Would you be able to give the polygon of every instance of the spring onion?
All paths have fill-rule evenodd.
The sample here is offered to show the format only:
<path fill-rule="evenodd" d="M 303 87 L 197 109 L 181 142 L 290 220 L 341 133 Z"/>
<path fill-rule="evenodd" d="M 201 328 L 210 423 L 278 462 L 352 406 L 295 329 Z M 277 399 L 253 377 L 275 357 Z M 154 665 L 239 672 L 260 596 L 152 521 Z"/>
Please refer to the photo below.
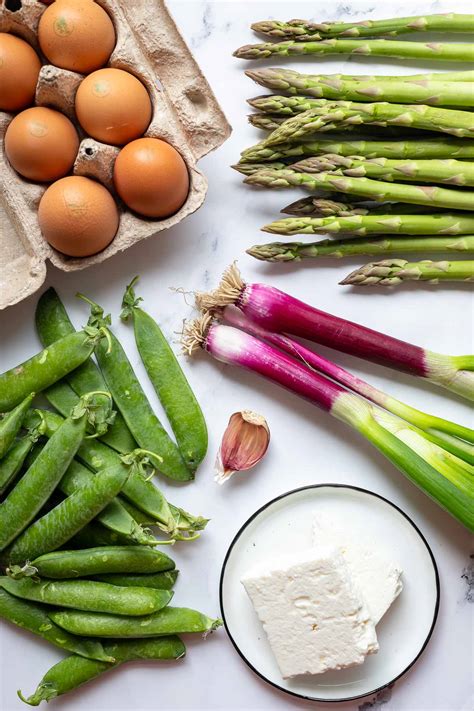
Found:
<path fill-rule="evenodd" d="M 183 335 L 183 348 L 190 354 L 201 347 L 222 362 L 239 366 L 255 372 L 303 397 L 352 427 L 368 440 L 414 483 L 469 529 L 474 531 L 474 500 L 473 467 L 425 438 L 418 428 L 371 404 L 358 395 L 347 391 L 339 385 L 270 345 L 236 328 L 215 323 L 212 315 L 206 314 L 202 318 L 188 324 Z"/>
<path fill-rule="evenodd" d="M 424 431 L 424 437 L 473 465 L 474 461 L 474 430 L 444 419 L 434 416 L 411 407 L 378 389 L 293 339 L 285 335 L 271 332 L 253 323 L 237 307 L 229 306 L 222 311 L 222 315 L 227 323 L 275 346 L 282 351 L 299 360 L 312 370 L 322 373 L 349 390 L 358 394 Z"/>
<path fill-rule="evenodd" d="M 421 377 L 446 388 L 470 400 L 474 399 L 474 355 L 450 356 L 439 354 L 317 309 L 269 285 L 257 283 L 245 284 L 235 264 L 227 269 L 218 288 L 213 292 L 196 294 L 196 304 L 202 311 L 210 311 L 234 304 L 252 321 L 270 331 L 294 335 L 349 354 L 404 372 Z"/>

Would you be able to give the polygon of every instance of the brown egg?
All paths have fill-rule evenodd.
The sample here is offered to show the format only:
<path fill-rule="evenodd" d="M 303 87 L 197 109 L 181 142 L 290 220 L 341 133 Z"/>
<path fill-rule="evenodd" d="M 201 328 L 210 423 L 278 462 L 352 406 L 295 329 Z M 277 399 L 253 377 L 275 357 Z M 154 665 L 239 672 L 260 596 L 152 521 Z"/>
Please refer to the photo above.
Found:
<path fill-rule="evenodd" d="M 36 87 L 41 65 L 39 57 L 28 43 L 12 34 L 0 33 L 0 110 L 9 111 L 18 111 L 32 104 L 34 100 Z"/>
<path fill-rule="evenodd" d="M 150 122 L 152 114 L 152 107 L 149 95 L 145 87 L 138 79 L 128 72 L 122 70 L 107 68 L 95 72 L 84 79 L 80 85 L 76 94 L 75 105 L 77 117 L 85 132 L 97 140 L 114 145 L 122 145 L 142 135 L 146 130 Z"/>
<path fill-rule="evenodd" d="M 119 214 L 117 206 L 112 196 L 106 188 L 96 181 L 80 176 L 69 176 L 54 183 L 47 189 L 41 200 L 38 211 L 39 224 L 44 237 L 51 246 L 66 255 L 73 257 L 81 257 L 90 256 L 103 250 L 114 239 L 119 223 Z"/>
<path fill-rule="evenodd" d="M 8 159 L 13 168 L 25 178 L 39 182 L 49 182 L 62 177 L 70 171 L 74 163 L 79 147 L 79 137 L 73 124 L 68 118 L 59 112 L 48 108 L 40 107 L 33 107 L 22 112 L 13 118 L 7 129 L 5 137 L 5 151 Z"/>
<path fill-rule="evenodd" d="M 186 165 L 180 154 L 169 144 L 163 140 L 152 138 L 142 138 L 130 143 L 121 150 L 116 160 L 114 168 L 114 181 L 117 192 L 129 208 L 140 214 L 148 217 L 163 218 L 171 215 L 180 209 L 186 200 L 189 190 L 189 177 Z"/>
<path fill-rule="evenodd" d="M 98 4 L 89 0 L 58 0 L 48 7 L 41 16 L 38 29 L 38 38 L 41 49 L 49 61 L 59 67 L 82 73 L 89 73 L 103 66 L 107 63 L 114 48 L 116 40 L 114 27 L 112 21 L 106 11 Z"/>

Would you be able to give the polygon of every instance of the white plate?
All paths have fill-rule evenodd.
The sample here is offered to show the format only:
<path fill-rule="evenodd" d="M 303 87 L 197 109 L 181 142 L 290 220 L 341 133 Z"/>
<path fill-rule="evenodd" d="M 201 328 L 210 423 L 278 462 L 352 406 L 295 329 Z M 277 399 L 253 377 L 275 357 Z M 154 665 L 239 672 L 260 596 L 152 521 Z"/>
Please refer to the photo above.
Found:
<path fill-rule="evenodd" d="M 375 693 L 401 676 L 416 662 L 430 639 L 437 617 L 439 605 L 439 579 L 436 563 L 427 542 L 416 526 L 401 510 L 384 498 L 363 489 L 333 484 L 324 484 L 291 491 L 271 501 L 255 513 L 242 527 L 233 540 L 223 564 L 220 585 L 220 597 L 222 616 L 227 632 L 238 653 L 254 672 L 270 684 L 292 695 L 316 701 L 346 701 Z M 378 654 L 369 656 L 363 665 L 344 670 L 289 680 L 282 679 L 261 624 L 240 581 L 245 572 L 255 564 L 267 558 L 310 547 L 312 522 L 318 512 L 323 512 L 336 521 L 344 522 L 362 544 L 374 545 L 402 568 L 404 589 L 377 627 L 380 648 Z"/>

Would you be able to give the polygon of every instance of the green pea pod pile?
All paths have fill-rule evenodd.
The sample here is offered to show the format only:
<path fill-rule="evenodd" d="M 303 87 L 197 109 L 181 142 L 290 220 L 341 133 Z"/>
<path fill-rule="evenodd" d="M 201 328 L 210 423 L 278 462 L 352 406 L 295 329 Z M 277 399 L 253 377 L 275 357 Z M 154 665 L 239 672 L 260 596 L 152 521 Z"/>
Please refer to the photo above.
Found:
<path fill-rule="evenodd" d="M 197 539 L 209 520 L 171 504 L 150 479 L 155 470 L 180 483 L 191 481 L 207 450 L 207 429 L 199 405 L 158 325 L 140 308 L 130 285 L 124 300 L 124 310 L 133 316 L 137 345 L 152 384 L 162 401 L 176 440 L 169 436 L 156 416 L 122 346 L 110 329 L 110 320 L 94 302 L 88 326 L 77 332 L 53 288 L 41 295 L 36 311 L 36 326 L 44 350 L 0 376 L 0 618 L 46 640 L 70 654 L 46 673 L 32 696 L 26 698 L 18 691 L 19 698 L 33 706 L 68 692 L 123 663 L 135 660 L 178 660 L 187 651 L 177 635 L 186 632 L 209 633 L 222 623 L 190 608 L 169 608 L 178 574 L 174 560 L 156 546 Z M 34 394 L 44 395 L 52 409 L 37 409 Z"/>

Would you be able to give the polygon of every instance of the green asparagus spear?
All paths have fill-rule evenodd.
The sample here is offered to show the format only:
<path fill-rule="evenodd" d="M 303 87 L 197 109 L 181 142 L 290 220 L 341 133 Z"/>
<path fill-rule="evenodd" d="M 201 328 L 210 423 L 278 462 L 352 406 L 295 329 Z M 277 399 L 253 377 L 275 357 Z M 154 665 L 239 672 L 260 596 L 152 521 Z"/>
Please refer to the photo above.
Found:
<path fill-rule="evenodd" d="M 338 110 L 339 108 L 335 102 L 327 102 L 323 100 L 329 107 L 328 109 L 321 109 L 322 113 L 321 115 L 323 119 L 320 130 L 326 132 L 333 130 L 340 131 L 341 127 L 340 122 L 346 119 L 347 113 Z M 270 114 L 263 112 L 248 115 L 249 122 L 255 127 L 264 130 L 274 132 L 282 126 L 286 121 L 288 117 L 275 114 Z M 357 127 L 356 125 L 352 126 L 350 121 L 345 121 L 343 127 L 344 131 L 350 131 Z M 266 141 L 262 143 L 266 146 Z M 317 100 L 312 100 L 313 103 Z"/>
<path fill-rule="evenodd" d="M 287 90 L 287 83 L 292 84 L 294 79 L 296 87 L 296 82 L 302 82 L 302 87 L 307 80 L 311 80 L 316 82 L 323 81 L 371 81 L 375 82 L 380 81 L 393 81 L 397 82 L 406 81 L 437 81 L 462 82 L 474 82 L 474 71 L 470 70 L 454 72 L 439 72 L 427 74 L 393 75 L 371 75 L 365 74 L 349 75 L 337 73 L 338 74 L 308 74 L 286 69 L 282 67 L 274 67 L 267 70 L 272 73 L 275 82 L 281 79 L 281 86 L 275 83 L 275 88 L 279 88 Z"/>
<path fill-rule="evenodd" d="M 355 177 L 366 177 L 392 181 L 440 183 L 459 187 L 474 186 L 474 163 L 452 159 L 414 160 L 400 160 L 381 158 L 366 159 L 355 155 L 346 157 L 335 154 L 325 154 L 317 157 L 313 157 L 291 164 L 291 160 L 268 162 L 244 162 L 230 166 L 246 176 L 265 169 L 277 170 L 289 167 L 294 170 L 308 173 L 329 172 Z"/>
<path fill-rule="evenodd" d="M 247 100 L 247 103 L 254 108 L 265 113 L 272 113 L 275 115 L 292 116 L 312 108 L 322 108 L 326 109 L 331 108 L 345 107 L 350 108 L 350 102 L 344 102 L 340 100 L 332 100 L 321 98 L 316 98 L 304 95 L 283 96 L 270 94 L 259 96 Z M 245 72 L 253 79 L 253 73 Z"/>
<path fill-rule="evenodd" d="M 474 203 L 474 191 L 452 189 L 434 186 L 422 186 L 373 180 L 366 178 L 353 178 L 325 173 L 310 174 L 306 173 L 298 173 L 289 169 L 275 171 L 263 170 L 246 177 L 243 182 L 264 187 L 280 188 L 294 186 L 301 186 L 311 191 L 325 187 L 329 190 L 335 190 L 365 197 L 380 201 L 394 201 L 439 207 L 443 207 L 453 210 L 462 210 L 471 211 Z"/>
<path fill-rule="evenodd" d="M 345 105 L 329 109 L 313 108 L 287 120 L 268 137 L 263 143 L 265 147 L 277 145 L 290 141 L 294 142 L 319 131 L 328 130 L 328 124 L 332 129 L 336 123 L 338 130 L 363 125 L 393 126 L 443 132 L 451 134 L 459 138 L 474 138 L 474 114 L 470 112 L 426 106 L 415 106 L 403 104 L 392 104 L 385 102 L 370 103 L 368 104 L 352 102 L 350 108 Z"/>
<path fill-rule="evenodd" d="M 275 221 L 261 229 L 266 232 L 283 235 L 328 233 L 334 235 L 342 234 L 346 235 L 361 236 L 376 234 L 437 235 L 454 235 L 474 233 L 474 213 L 455 214 L 437 213 L 439 214 L 403 215 L 356 215 L 344 217 L 340 216 L 320 218 L 308 217 L 290 217 Z"/>
<path fill-rule="evenodd" d="M 282 213 L 299 216 L 326 217 L 334 216 L 345 217 L 357 215 L 420 214 L 434 213 L 443 208 L 435 209 L 429 206 L 408 204 L 396 202 L 392 203 L 380 203 L 369 200 L 353 198 L 340 194 L 328 193 L 327 197 L 311 196 L 295 201 L 281 210 Z"/>
<path fill-rule="evenodd" d="M 349 239 L 335 240 L 326 240 L 311 243 L 293 242 L 282 243 L 278 242 L 251 246 L 246 252 L 251 256 L 262 261 L 279 262 L 299 261 L 303 259 L 327 257 L 340 258 L 361 255 L 385 255 L 397 253 L 463 251 L 474 252 L 474 234 L 457 238 L 449 237 L 402 237 L 375 239 L 370 241 Z"/>
<path fill-rule="evenodd" d="M 246 149 L 241 156 L 240 163 L 248 162 L 253 163 L 267 161 L 278 161 L 283 159 L 326 154 L 331 153 L 341 156 L 364 156 L 368 158 L 413 159 L 442 159 L 446 158 L 467 159 L 474 159 L 474 140 L 465 139 L 433 138 L 435 139 L 409 139 L 397 141 L 364 140 L 346 141 L 337 141 L 325 139 L 313 140 L 309 139 L 299 144 L 288 143 L 266 148 L 258 145 Z"/>
<path fill-rule="evenodd" d="M 474 94 L 471 82 L 421 81 L 386 81 L 380 79 L 375 82 L 357 80 L 349 81 L 309 77 L 295 73 L 297 77 L 304 77 L 305 81 L 299 81 L 294 78 L 285 82 L 279 78 L 274 80 L 274 73 L 279 77 L 283 74 L 291 78 L 293 73 L 289 70 L 273 69 L 246 71 L 247 76 L 262 85 L 275 89 L 287 91 L 291 94 L 302 94 L 311 96 L 319 99 L 364 101 L 369 102 L 377 100 L 395 103 L 425 104 L 439 106 L 454 106 L 472 108 L 474 104 Z"/>
<path fill-rule="evenodd" d="M 367 159 L 359 156 L 346 157 L 333 154 L 309 158 L 292 165 L 292 169 L 308 173 L 334 171 L 342 175 L 347 175 L 353 177 L 367 177 L 390 181 L 397 181 L 439 183 L 460 187 L 474 187 L 474 163 L 466 161 L 458 161 L 454 159 L 412 160 L 401 160 L 382 158 Z"/>
<path fill-rule="evenodd" d="M 318 98 L 370 101 L 377 98 L 400 103 L 432 103 L 436 105 L 462 106 L 465 100 L 467 106 L 472 106 L 472 82 L 474 78 L 474 72 L 456 73 L 458 79 L 464 74 L 464 80 L 454 81 L 442 73 L 421 77 L 408 77 L 358 76 L 305 74 L 292 70 L 279 67 L 245 71 L 246 75 L 262 86 L 275 90 L 287 92 L 292 95 L 302 95 Z M 437 95 L 440 100 L 436 100 Z"/>
<path fill-rule="evenodd" d="M 276 170 L 283 169 L 288 167 L 288 162 L 273 162 L 269 163 L 240 163 L 230 166 L 239 172 L 244 175 L 250 175 L 260 170 L 265 169 L 271 169 Z"/>
<path fill-rule="evenodd" d="M 410 59 L 468 62 L 474 61 L 474 46 L 469 43 L 430 43 L 382 39 L 368 40 L 327 39 L 320 41 L 308 41 L 304 42 L 292 41 L 246 45 L 233 52 L 235 57 L 249 60 L 262 59 L 272 56 L 291 56 L 341 54 L 361 56 L 380 56 Z"/>
<path fill-rule="evenodd" d="M 474 260 L 467 261 L 442 261 L 436 262 L 429 260 L 411 263 L 403 259 L 389 259 L 378 262 L 368 264 L 350 273 L 340 284 L 344 285 L 367 286 L 394 286 L 407 281 L 428 281 L 436 284 L 440 281 L 474 281 Z"/>
<path fill-rule="evenodd" d="M 274 116 L 263 112 L 261 113 L 256 113 L 248 115 L 248 120 L 253 126 L 262 130 L 269 131 L 273 131 L 281 125 L 285 119 L 280 116 Z"/>
<path fill-rule="evenodd" d="M 255 31 L 279 39 L 293 39 L 298 41 L 315 40 L 333 37 L 356 37 L 395 36 L 402 34 L 416 32 L 449 32 L 466 33 L 474 31 L 474 14 L 464 14 L 449 13 L 422 16 L 407 17 L 379 20 L 366 20 L 358 22 L 326 22 L 316 23 L 297 19 L 286 22 L 269 20 L 253 23 L 250 27 Z"/>

